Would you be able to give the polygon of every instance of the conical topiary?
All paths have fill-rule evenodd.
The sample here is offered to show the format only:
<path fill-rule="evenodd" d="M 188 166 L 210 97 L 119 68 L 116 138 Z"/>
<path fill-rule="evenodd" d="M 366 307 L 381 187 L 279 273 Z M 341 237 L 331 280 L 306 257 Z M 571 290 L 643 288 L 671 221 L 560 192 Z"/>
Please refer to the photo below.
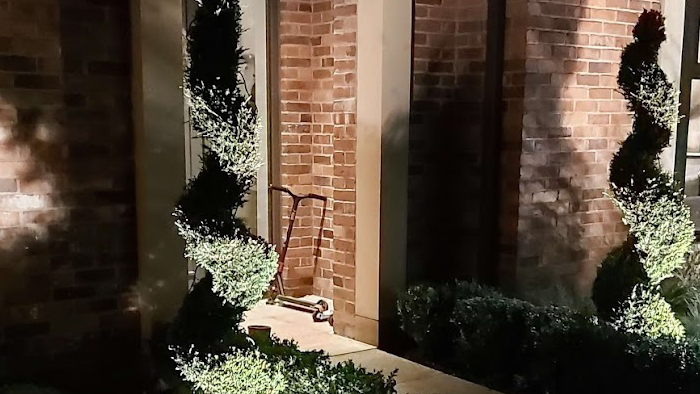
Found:
<path fill-rule="evenodd" d="M 693 243 L 694 228 L 689 209 L 684 203 L 684 195 L 676 188 L 669 175 L 662 171 L 659 161 L 660 152 L 668 146 L 672 132 L 678 120 L 677 92 L 658 63 L 659 48 L 666 38 L 663 16 L 657 11 L 644 11 L 633 31 L 634 39 L 624 50 L 617 80 L 634 118 L 633 130 L 613 158 L 610 169 L 610 177 L 613 200 L 623 213 L 623 220 L 630 228 L 627 242 L 608 256 L 603 263 L 593 289 L 593 297 L 601 317 L 611 320 L 621 329 L 654 337 L 667 336 L 679 338 L 684 335 L 683 327 L 661 294 L 661 282 L 670 277 L 682 264 Z"/>
<path fill-rule="evenodd" d="M 277 270 L 278 255 L 266 241 L 253 235 L 236 215 L 255 180 L 256 173 L 260 165 L 259 142 L 259 124 L 252 98 L 241 91 L 243 81 L 239 72 L 243 52 L 239 44 L 241 32 L 241 8 L 238 0 L 198 0 L 198 9 L 188 32 L 189 61 L 186 71 L 185 90 L 191 101 L 192 126 L 199 136 L 207 140 L 208 149 L 203 156 L 203 168 L 196 178 L 189 183 L 175 210 L 176 224 L 186 244 L 186 255 L 207 272 L 204 278 L 197 282 L 188 294 L 169 332 L 170 357 L 162 377 L 168 380 L 176 392 L 211 394 L 260 394 L 359 393 L 395 394 L 393 374 L 385 377 L 380 373 L 371 373 L 349 362 L 334 365 L 322 352 L 301 352 L 294 343 L 273 338 L 256 342 L 245 334 L 240 327 L 244 312 L 259 302 Z"/>
<path fill-rule="evenodd" d="M 175 210 L 176 224 L 186 246 L 186 256 L 206 271 L 204 279 L 200 280 L 188 294 L 171 330 L 171 344 L 184 350 L 191 345 L 199 352 L 214 354 L 228 351 L 230 346 L 242 341 L 239 325 L 244 312 L 259 301 L 274 275 L 278 257 L 272 246 L 263 239 L 253 235 L 236 214 L 253 184 L 260 164 L 259 141 L 260 124 L 251 97 L 245 94 L 241 88 L 243 81 L 239 70 L 243 57 L 239 43 L 242 32 L 240 4 L 234 0 L 200 0 L 194 19 L 188 30 L 187 42 L 188 54 L 184 87 L 191 104 L 191 123 L 197 136 L 207 141 L 201 172 L 188 185 Z"/>

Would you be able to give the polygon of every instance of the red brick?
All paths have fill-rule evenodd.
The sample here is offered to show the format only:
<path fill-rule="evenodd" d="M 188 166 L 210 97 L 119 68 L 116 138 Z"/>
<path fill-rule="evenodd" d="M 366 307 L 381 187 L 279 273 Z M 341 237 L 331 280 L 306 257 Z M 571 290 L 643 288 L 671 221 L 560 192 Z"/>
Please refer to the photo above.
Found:
<path fill-rule="evenodd" d="M 16 192 L 17 190 L 17 183 L 16 179 L 14 179 L 0 178 L 0 193 L 5 193 Z"/>
<path fill-rule="evenodd" d="M 525 22 L 527 31 L 526 59 L 529 70 L 551 75 L 550 87 L 538 87 L 547 77 L 525 79 L 520 145 L 522 149 L 518 198 L 514 209 L 510 208 L 505 212 L 519 212 L 517 219 L 518 245 L 522 247 L 516 254 L 515 264 L 523 266 L 513 269 L 529 276 L 528 266 L 550 267 L 561 262 L 547 250 L 555 244 L 564 245 L 582 243 L 580 236 L 591 241 L 591 251 L 568 263 L 581 267 L 580 272 L 592 273 L 602 257 L 624 237 L 625 229 L 614 206 L 602 192 L 608 187 L 607 167 L 616 146 L 613 141 L 621 141 L 629 130 L 630 120 L 623 97 L 616 93 L 616 74 L 622 46 L 629 42 L 631 29 L 640 11 L 624 0 L 597 0 L 586 8 L 576 4 L 538 3 L 542 13 Z M 589 291 L 593 275 L 575 279 L 580 291 Z M 573 32 L 566 36 L 566 45 L 552 49 L 550 43 L 563 43 L 564 39 L 552 30 Z M 565 140 L 547 140 L 558 130 L 567 131 Z M 569 22 L 560 21 L 559 17 L 578 18 L 576 30 Z M 544 220 L 541 212 L 551 212 L 551 220 Z M 506 228 L 514 228 L 513 224 L 505 224 Z"/>
<path fill-rule="evenodd" d="M 346 113 L 351 107 L 354 112 L 355 89 L 356 23 L 356 5 L 354 1 L 344 2 L 336 0 L 321 2 L 303 1 L 300 5 L 308 12 L 309 18 L 303 19 L 282 13 L 280 19 L 280 30 L 288 35 L 282 44 L 281 76 L 283 137 L 282 178 L 296 189 L 312 191 L 333 197 L 335 187 L 354 187 L 354 179 L 344 179 L 355 174 L 343 155 L 338 170 L 335 151 L 354 152 L 354 141 L 344 140 L 355 131 L 344 127 L 354 124 L 354 113 Z M 316 252 L 310 237 L 307 242 L 294 242 L 289 252 L 310 266 L 326 262 L 328 268 L 309 271 L 305 268 L 297 273 L 292 266 L 287 272 L 289 284 L 297 294 L 314 293 L 335 298 L 332 266 L 327 258 L 328 254 L 342 263 L 347 263 L 348 256 L 354 256 L 354 239 L 344 239 L 354 235 L 354 218 L 350 221 L 351 227 L 344 227 L 345 217 L 336 217 L 334 205 L 328 204 L 322 230 L 320 221 L 323 211 L 299 211 L 299 223 L 306 225 L 311 234 L 322 234 L 322 238 L 314 242 L 323 249 Z M 294 57 L 299 53 L 309 53 L 309 58 L 299 59 Z M 284 10 L 292 7 L 289 0 L 282 1 Z M 284 112 L 304 112 L 299 118 Z M 283 199 L 284 209 L 289 209 L 289 199 Z M 304 130 L 300 124 L 309 124 L 308 130 Z M 313 166 L 296 165 L 306 161 Z M 333 253 L 339 248 L 346 253 Z M 341 290 L 344 283 L 335 283 Z M 315 256 L 322 256 L 314 264 Z M 299 95 L 287 93 L 297 91 Z M 342 191 L 336 198 L 344 196 Z M 337 235 L 335 229 L 341 230 Z"/>
<path fill-rule="evenodd" d="M 76 360 L 95 360 L 85 356 L 90 348 L 105 350 L 105 359 L 139 352 L 138 337 L 141 331 L 137 319 L 127 326 L 107 318 L 122 313 L 116 300 L 133 296 L 136 267 L 134 231 L 133 160 L 129 68 L 131 61 L 130 34 L 129 5 L 123 2 L 103 0 L 100 5 L 79 3 L 67 5 L 57 0 L 22 0 L 7 10 L 7 1 L 0 1 L 0 10 L 7 19 L 0 28 L 3 37 L 0 41 L 0 96 L 4 98 L 0 112 L 0 238 L 0 293 L 0 331 L 23 337 L 8 346 L 8 337 L 0 335 L 1 359 L 9 358 L 16 361 L 16 368 L 30 368 L 40 374 L 44 365 L 22 365 L 23 356 L 32 352 L 38 359 L 56 357 L 50 367 L 66 369 Z M 95 368 L 86 364 L 80 368 L 91 381 Z M 85 274 L 92 267 L 113 274 L 104 276 Z M 104 342 L 121 348 L 111 357 Z M 76 286 L 72 280 L 79 275 L 87 282 Z M 110 333 L 111 340 L 101 340 L 99 333 Z M 120 392 L 133 392 L 133 387 Z"/>

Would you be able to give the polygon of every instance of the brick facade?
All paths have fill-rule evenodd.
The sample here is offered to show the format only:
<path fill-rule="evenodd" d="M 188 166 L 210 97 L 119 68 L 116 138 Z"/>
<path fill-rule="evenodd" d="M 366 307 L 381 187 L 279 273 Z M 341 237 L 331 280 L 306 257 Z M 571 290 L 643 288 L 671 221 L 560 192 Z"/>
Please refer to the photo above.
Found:
<path fill-rule="evenodd" d="M 486 45 L 487 0 L 454 1 L 448 0 L 415 0 L 414 35 L 413 86 L 410 122 L 409 146 L 408 235 L 408 262 L 409 282 L 424 281 L 440 281 L 447 278 L 472 278 L 476 275 L 481 239 L 479 235 L 481 194 L 482 158 L 483 104 Z"/>
<path fill-rule="evenodd" d="M 520 161 L 522 150 L 522 122 L 524 113 L 525 79 L 527 26 L 528 16 L 528 0 L 514 0 L 509 2 L 506 11 L 506 25 L 504 49 L 503 106 L 500 194 L 500 238 L 499 242 L 500 250 L 499 273 L 503 287 L 511 290 L 517 288 L 518 230 L 518 219 L 520 198 L 519 194 L 520 170 Z"/>
<path fill-rule="evenodd" d="M 300 193 L 314 192 L 330 198 L 328 204 L 307 202 L 300 208 L 284 274 L 286 288 L 294 295 L 317 294 L 334 300 L 335 314 L 335 331 L 353 337 L 355 277 L 355 199 L 356 29 L 357 8 L 355 0 L 283 0 L 280 4 L 280 62 L 281 182 Z M 287 227 L 291 200 L 285 197 L 282 201 L 283 228 Z"/>
<path fill-rule="evenodd" d="M 92 382 L 101 381 L 100 392 L 129 392 L 128 386 L 137 380 L 130 375 L 139 368 L 123 367 L 137 365 L 140 329 L 138 314 L 128 311 L 131 288 L 137 276 L 134 230 L 133 159 L 130 90 L 131 43 L 128 2 L 123 1 L 0 0 L 0 382 L 7 374 L 38 382 L 45 375 L 77 393 L 90 389 Z"/>
<path fill-rule="evenodd" d="M 500 175 L 500 275 L 503 286 L 536 296 L 552 298 L 557 288 L 573 289 L 579 294 L 586 294 L 595 278 L 597 266 L 612 247 L 621 243 L 626 233 L 618 212 L 604 193 L 608 186 L 608 166 L 614 152 L 630 130 L 631 120 L 622 97 L 617 92 L 616 75 L 622 48 L 629 42 L 633 25 L 643 8 L 660 8 L 660 1 L 604 0 L 566 1 L 515 0 L 507 2 L 503 92 L 504 107 Z M 459 277 L 476 278 L 479 264 L 496 263 L 479 261 L 479 249 L 488 246 L 480 235 L 479 216 L 485 214 L 480 208 L 480 177 L 487 173 L 481 165 L 484 153 L 479 150 L 482 133 L 490 132 L 482 124 L 484 74 L 487 45 L 487 2 L 483 0 L 415 0 L 413 101 L 411 110 L 409 208 L 409 281 L 433 280 L 440 281 Z"/>
<path fill-rule="evenodd" d="M 516 279 L 522 292 L 539 292 L 559 286 L 575 289 L 579 294 L 587 294 L 596 276 L 596 268 L 610 249 L 624 241 L 626 230 L 612 201 L 604 194 L 608 186 L 608 167 L 613 154 L 630 131 L 631 121 L 624 100 L 618 92 L 616 77 L 622 49 L 630 40 L 632 29 L 643 8 L 660 8 L 660 2 L 629 0 L 585 0 L 575 6 L 566 0 L 549 1 L 529 0 L 527 6 L 525 56 L 522 131 L 522 154 L 520 160 L 519 203 Z"/>
<path fill-rule="evenodd" d="M 312 150 L 315 145 L 312 130 L 315 114 L 317 120 L 324 115 L 329 115 L 332 109 L 330 94 L 327 93 L 323 104 L 319 102 L 321 96 L 315 88 L 314 73 L 312 63 L 322 63 L 321 56 L 314 56 L 312 41 L 314 30 L 312 7 L 314 2 L 308 0 L 284 1 L 280 3 L 280 65 L 281 177 L 282 184 L 292 186 L 296 193 L 309 193 L 314 191 L 314 177 L 313 170 L 314 154 Z M 298 211 L 295 229 L 286 260 L 285 286 L 289 293 L 296 295 L 312 293 L 314 273 L 314 211 L 308 201 Z M 288 225 L 289 211 L 291 207 L 291 200 L 285 196 L 282 201 L 283 211 L 283 228 Z M 331 132 L 332 126 L 326 124 L 325 135 L 316 138 L 315 142 L 324 142 L 327 146 L 332 140 L 326 136 Z M 316 112 L 312 112 L 313 99 L 317 100 Z M 330 269 L 330 263 L 326 263 L 324 269 Z M 325 72 L 318 69 L 316 76 Z M 317 128 L 323 129 L 322 124 L 317 124 Z M 326 228 L 330 229 L 329 223 L 324 223 Z M 321 113 L 323 109 L 325 103 L 325 114 Z M 332 76 L 326 75 L 326 81 Z"/>
<path fill-rule="evenodd" d="M 622 48 L 629 42 L 632 28 L 642 8 L 660 8 L 660 1 L 614 0 L 584 0 L 575 4 L 567 0 L 508 0 L 503 83 L 503 126 L 501 138 L 499 262 L 480 262 L 485 244 L 480 223 L 483 213 L 482 164 L 486 152 L 481 152 L 483 132 L 484 84 L 487 44 L 487 0 L 415 0 L 414 14 L 412 103 L 410 116 L 408 236 L 408 283 L 476 277 L 481 264 L 498 264 L 503 286 L 539 297 L 553 298 L 562 287 L 583 296 L 589 292 L 601 259 L 625 238 L 626 230 L 614 205 L 604 194 L 608 186 L 608 166 L 613 153 L 630 130 L 631 120 L 622 97 L 617 92 L 616 74 Z M 282 177 L 284 184 L 334 197 L 324 217 L 321 205 L 303 208 L 286 279 L 296 294 L 317 294 L 335 298 L 340 311 L 352 316 L 354 292 L 354 33 L 345 34 L 342 18 L 347 7 L 342 1 L 283 1 L 281 17 Z M 322 216 L 325 230 L 319 234 Z"/>
<path fill-rule="evenodd" d="M 133 158 L 129 77 L 130 51 L 128 2 L 113 0 L 0 0 L 0 351 L 0 371 L 27 372 L 29 364 L 39 369 L 49 361 L 57 374 L 78 363 L 88 377 L 103 378 L 87 371 L 135 365 L 139 342 L 139 314 L 129 311 L 132 288 L 137 278 L 134 233 Z M 587 294 L 602 256 L 623 240 L 626 231 L 609 199 L 605 198 L 609 160 L 632 123 L 614 81 L 620 54 L 642 7 L 659 7 L 659 1 L 617 0 L 508 0 L 503 88 L 504 105 L 500 180 L 501 278 L 523 292 L 540 292 L 562 285 Z M 330 197 L 329 203 L 307 202 L 300 208 L 284 276 L 291 295 L 315 294 L 334 299 L 336 333 L 355 337 L 355 264 L 357 0 L 280 0 L 280 182 L 300 193 L 314 192 Z M 413 83 L 409 156 L 408 281 L 438 280 L 476 276 L 480 262 L 481 235 L 483 154 L 480 149 L 484 130 L 482 122 L 486 46 L 487 0 L 415 0 Z M 282 198 L 283 230 L 286 226 L 291 200 Z"/>
<path fill-rule="evenodd" d="M 333 295 L 335 311 L 335 332 L 351 337 L 355 337 L 354 323 L 355 309 L 355 217 L 356 185 L 355 162 L 356 140 L 356 95 L 357 11 L 357 0 L 333 0 L 334 19 L 333 24 L 333 36 L 334 43 L 332 52 L 334 57 L 333 121 L 334 125 L 333 154 L 333 242 L 334 255 L 333 262 Z"/>

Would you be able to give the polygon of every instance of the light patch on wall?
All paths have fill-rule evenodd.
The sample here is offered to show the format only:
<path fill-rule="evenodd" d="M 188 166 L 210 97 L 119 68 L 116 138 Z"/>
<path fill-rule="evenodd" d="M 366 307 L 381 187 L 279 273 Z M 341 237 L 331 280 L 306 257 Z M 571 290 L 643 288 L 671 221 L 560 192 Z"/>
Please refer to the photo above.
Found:
<path fill-rule="evenodd" d="M 0 97 L 0 229 L 4 230 L 0 237 L 0 250 L 7 251 L 23 247 L 21 243 L 45 240 L 49 235 L 49 229 L 67 218 L 66 209 L 56 208 L 62 205 L 55 193 L 58 181 L 51 164 L 62 159 L 62 153 L 55 150 L 64 149 L 57 141 L 61 133 L 61 128 L 53 117 L 54 110 L 31 109 L 19 111 L 15 106 L 4 99 Z"/>
<path fill-rule="evenodd" d="M 10 194 L 12 195 L 0 197 L 0 210 L 7 211 L 31 211 L 46 208 L 51 204 L 51 198 L 47 196 L 36 195 Z"/>

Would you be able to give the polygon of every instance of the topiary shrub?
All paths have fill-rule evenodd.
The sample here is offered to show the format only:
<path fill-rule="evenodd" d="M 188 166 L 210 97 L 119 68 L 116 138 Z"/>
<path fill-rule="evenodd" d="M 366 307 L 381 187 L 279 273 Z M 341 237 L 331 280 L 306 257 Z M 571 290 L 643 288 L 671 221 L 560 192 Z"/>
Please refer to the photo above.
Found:
<path fill-rule="evenodd" d="M 593 298 L 601 317 L 614 322 L 619 328 L 652 336 L 669 335 L 677 339 L 685 335 L 680 322 L 672 312 L 672 308 L 662 295 L 662 282 L 670 277 L 682 266 L 694 240 L 694 228 L 689 209 L 684 203 L 684 196 L 661 169 L 659 158 L 661 151 L 668 146 L 673 128 L 678 120 L 677 92 L 657 62 L 661 43 L 666 39 L 663 16 L 657 11 L 644 11 L 633 31 L 634 39 L 623 51 L 618 82 L 629 108 L 634 114 L 633 130 L 613 158 L 610 170 L 612 198 L 623 214 L 623 220 L 629 227 L 629 238 L 624 246 L 615 250 L 601 265 L 593 290 Z"/>
<path fill-rule="evenodd" d="M 686 260 L 684 265 L 678 270 L 673 277 L 663 281 L 661 285 L 665 299 L 670 303 L 675 313 L 683 323 L 687 336 L 696 340 L 700 340 L 700 255 L 697 244 Z"/>
<path fill-rule="evenodd" d="M 193 348 L 188 352 L 181 352 L 175 358 L 178 368 L 185 380 L 192 383 L 194 389 L 213 394 L 227 393 L 256 394 L 261 393 L 312 394 L 395 394 L 395 372 L 386 377 L 379 373 L 369 372 L 349 361 L 338 364 L 332 363 L 327 355 L 320 352 L 301 352 L 295 343 L 272 338 L 269 343 L 263 343 L 235 349 L 220 355 L 201 355 Z"/>
<path fill-rule="evenodd" d="M 454 285 L 441 288 L 420 287 L 411 289 L 400 301 L 403 310 L 410 310 L 413 314 L 401 314 L 402 324 L 408 334 L 415 339 L 430 364 L 455 375 L 505 393 L 591 394 L 633 393 L 694 393 L 700 391 L 700 360 L 696 346 L 683 340 L 679 342 L 665 337 L 654 339 L 649 336 L 626 332 L 596 318 L 559 307 L 534 305 L 525 301 L 509 298 L 490 290 L 466 292 L 454 297 L 443 308 L 406 308 L 406 304 L 437 306 L 435 294 L 458 294 Z M 450 332 L 455 334 L 443 341 L 425 339 L 442 333 Z M 441 327 L 441 332 L 426 332 L 424 322 L 432 321 L 431 327 Z M 424 349 L 437 344 L 443 349 Z"/>
<path fill-rule="evenodd" d="M 629 240 L 622 245 L 616 248 L 606 257 L 598 271 L 598 275 L 594 283 L 592 297 L 597 309 L 598 316 L 607 321 L 612 321 L 615 315 L 632 293 L 635 286 L 649 281 L 648 277 L 634 250 L 634 245 Z"/>
<path fill-rule="evenodd" d="M 163 340 L 168 346 L 154 346 L 154 358 L 160 359 L 161 375 L 177 393 L 194 392 L 201 394 L 312 394 L 316 393 L 359 394 L 395 394 L 393 375 L 386 377 L 378 373 L 371 373 L 350 363 L 333 365 L 327 356 L 317 352 L 301 352 L 294 343 L 274 339 L 257 344 L 240 328 L 244 313 L 259 302 L 277 270 L 278 256 L 273 247 L 263 239 L 252 234 L 236 216 L 253 184 L 260 164 L 259 141 L 260 125 L 252 98 L 240 90 L 242 80 L 239 72 L 243 51 L 239 46 L 241 10 L 238 0 L 197 0 L 198 7 L 187 37 L 189 56 L 184 87 L 191 104 L 192 127 L 200 138 L 207 138 L 208 148 L 202 158 L 203 166 L 196 178 L 189 182 L 175 209 L 176 226 L 185 243 L 185 255 L 207 273 L 193 286 Z"/>
<path fill-rule="evenodd" d="M 186 255 L 209 273 L 213 292 L 236 308 L 248 309 L 256 303 L 268 286 L 276 270 L 278 257 L 273 247 L 263 240 L 253 235 L 235 215 L 245 202 L 245 197 L 254 183 L 257 170 L 260 166 L 259 139 L 260 122 L 250 100 L 239 87 L 242 82 L 238 68 L 241 63 L 243 50 L 239 48 L 241 10 L 237 0 L 201 0 L 187 36 L 189 60 L 186 70 L 185 91 L 191 102 L 192 126 L 198 137 L 208 139 L 208 148 L 203 158 L 203 168 L 194 180 L 189 183 L 175 210 L 176 225 L 186 244 Z"/>
<path fill-rule="evenodd" d="M 218 356 L 208 355 L 201 357 L 197 352 L 193 351 L 185 358 L 175 358 L 184 379 L 192 383 L 194 389 L 205 393 L 216 394 L 228 394 L 232 393 L 249 394 L 280 394 L 286 391 L 287 384 L 281 363 L 271 362 L 266 355 L 257 351 L 234 351 Z"/>
<path fill-rule="evenodd" d="M 685 336 L 685 329 L 682 323 L 675 315 L 670 304 L 666 301 L 660 293 L 650 291 L 643 286 L 637 286 L 630 297 L 623 305 L 620 309 L 620 314 L 612 324 L 617 328 L 632 333 L 647 335 L 653 338 L 656 338 L 664 336 L 674 338 L 677 340 Z"/>
<path fill-rule="evenodd" d="M 239 87 L 241 80 L 238 70 L 243 53 L 238 44 L 242 31 L 240 26 L 241 10 L 237 0 L 201 0 L 187 35 L 188 59 L 185 72 L 184 90 L 191 103 L 191 124 L 198 137 L 210 140 L 202 159 L 202 170 L 188 184 L 175 209 L 176 226 L 186 245 L 185 255 L 207 271 L 204 278 L 195 284 L 184 300 L 177 317 L 162 339 L 154 343 L 153 353 L 162 379 L 182 393 L 191 383 L 181 381 L 192 375 L 174 373 L 176 368 L 191 370 L 183 362 L 201 363 L 214 357 L 224 356 L 236 348 L 249 348 L 248 341 L 240 326 L 245 311 L 259 300 L 276 270 L 277 256 L 272 247 L 261 239 L 253 236 L 236 215 L 255 180 L 255 171 L 260 166 L 259 143 L 259 123 L 254 107 Z M 202 358 L 192 359 L 190 349 L 202 354 Z"/>
<path fill-rule="evenodd" d="M 239 326 L 245 312 L 244 308 L 235 306 L 223 301 L 213 290 L 211 275 L 207 274 L 204 278 L 195 284 L 184 301 L 170 330 L 169 337 L 170 346 L 180 349 L 188 349 L 193 346 L 197 351 L 208 354 L 218 354 L 228 351 L 232 346 L 239 347 L 247 344 L 246 336 Z"/>
<path fill-rule="evenodd" d="M 335 364 L 331 362 L 328 356 L 320 352 L 301 352 L 294 342 L 283 341 L 273 338 L 270 344 L 260 346 L 266 354 L 271 356 L 284 366 L 285 374 L 287 378 L 286 394 L 367 394 L 371 393 L 386 394 L 396 393 L 395 386 L 395 372 L 386 377 L 379 373 L 372 373 L 356 365 L 351 361 Z"/>
<path fill-rule="evenodd" d="M 181 370 L 193 370 L 182 364 L 187 359 L 198 366 L 219 356 L 224 357 L 234 348 L 249 348 L 247 338 L 239 326 L 244 312 L 259 301 L 276 271 L 278 257 L 272 246 L 259 237 L 253 236 L 236 214 L 245 202 L 245 197 L 254 183 L 257 170 L 260 166 L 259 141 L 260 124 L 254 108 L 239 87 L 242 82 L 238 69 L 241 64 L 243 51 L 238 45 L 242 31 L 240 24 L 241 10 L 237 0 L 201 0 L 187 34 L 188 59 L 185 76 L 185 91 L 191 102 L 191 124 L 198 137 L 208 139 L 208 148 L 202 157 L 203 166 L 200 172 L 187 186 L 175 209 L 176 225 L 185 242 L 185 255 L 206 271 L 205 278 L 198 282 L 187 295 L 168 336 L 170 344 L 176 351 Z M 231 360 L 239 360 L 240 353 L 229 355 Z M 193 358 L 191 349 L 202 357 Z"/>
<path fill-rule="evenodd" d="M 270 280 L 277 271 L 277 255 L 269 244 L 262 239 L 248 235 L 241 231 L 230 234 L 211 234 L 203 235 L 190 228 L 180 224 L 181 232 L 186 241 L 186 256 L 194 261 L 210 275 L 212 290 L 230 304 L 245 310 L 251 308 L 260 300 L 263 293 L 269 286 Z"/>
<path fill-rule="evenodd" d="M 450 357 L 452 350 L 452 343 L 456 335 L 455 326 L 450 322 L 457 300 L 477 296 L 498 296 L 496 292 L 471 282 L 457 282 L 452 286 L 444 286 L 436 288 L 427 285 L 415 286 L 411 288 L 403 295 L 398 303 L 398 312 L 403 330 L 410 334 L 424 352 L 431 358 L 441 358 Z"/>

